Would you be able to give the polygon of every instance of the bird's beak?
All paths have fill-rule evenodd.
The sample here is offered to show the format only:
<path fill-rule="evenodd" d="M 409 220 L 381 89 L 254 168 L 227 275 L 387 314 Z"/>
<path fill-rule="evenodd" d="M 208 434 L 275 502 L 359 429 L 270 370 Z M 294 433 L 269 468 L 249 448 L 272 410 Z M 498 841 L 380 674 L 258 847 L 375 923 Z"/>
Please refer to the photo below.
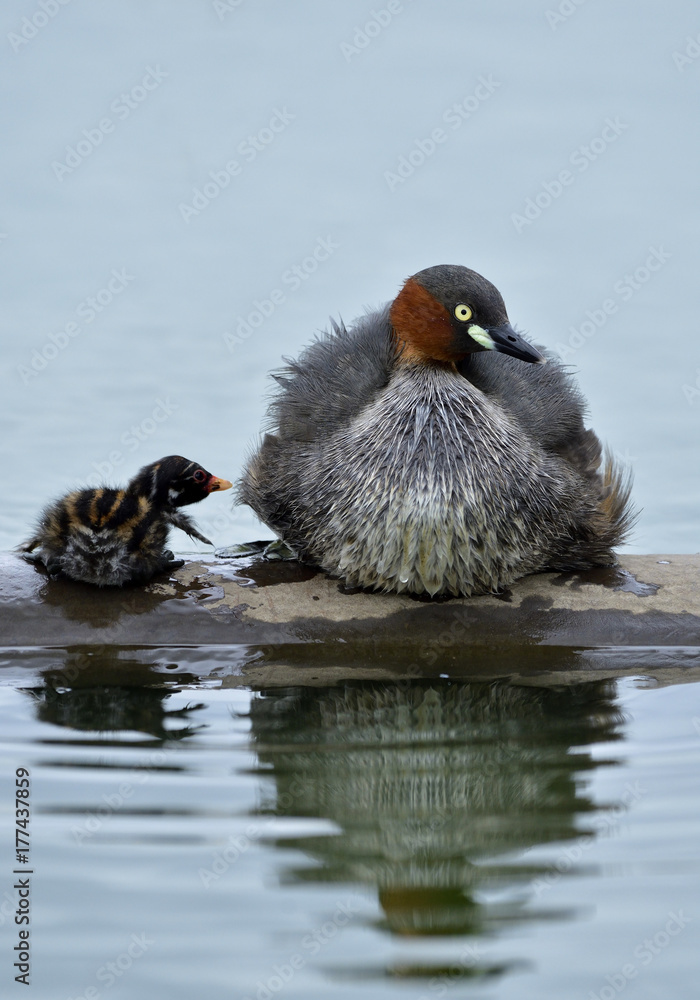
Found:
<path fill-rule="evenodd" d="M 212 476 L 211 476 L 207 485 L 209 493 L 216 491 L 226 490 L 232 487 L 232 482 Z"/>
<path fill-rule="evenodd" d="M 468 335 L 486 350 L 492 350 L 509 355 L 526 362 L 543 364 L 547 361 L 540 352 L 523 338 L 508 324 L 498 327 L 493 327 L 487 330 L 473 323 L 467 329 Z"/>

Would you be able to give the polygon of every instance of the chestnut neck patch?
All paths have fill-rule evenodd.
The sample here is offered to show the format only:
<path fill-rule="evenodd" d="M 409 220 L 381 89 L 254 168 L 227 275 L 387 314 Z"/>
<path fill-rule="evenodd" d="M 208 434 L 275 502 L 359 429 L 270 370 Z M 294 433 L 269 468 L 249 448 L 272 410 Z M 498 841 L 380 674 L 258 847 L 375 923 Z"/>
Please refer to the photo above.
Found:
<path fill-rule="evenodd" d="M 448 310 L 413 278 L 409 278 L 392 305 L 390 313 L 390 319 L 398 341 L 405 346 L 401 356 L 402 360 L 413 361 L 431 359 L 446 362 L 454 362 L 463 355 L 455 350 L 454 335 Z"/>

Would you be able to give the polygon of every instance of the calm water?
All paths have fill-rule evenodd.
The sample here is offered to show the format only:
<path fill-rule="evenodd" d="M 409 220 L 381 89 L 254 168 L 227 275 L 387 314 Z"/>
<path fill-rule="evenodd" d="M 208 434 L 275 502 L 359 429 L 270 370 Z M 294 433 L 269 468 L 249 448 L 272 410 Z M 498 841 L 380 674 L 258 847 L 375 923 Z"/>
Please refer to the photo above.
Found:
<path fill-rule="evenodd" d="M 596 2 L 405 0 L 400 3 L 234 0 L 106 4 L 21 0 L 0 9 L 3 153 L 0 258 L 5 281 L 0 329 L 0 550 L 17 545 L 45 500 L 79 483 L 127 480 L 141 465 L 174 451 L 233 480 L 261 425 L 270 370 L 338 314 L 347 320 L 393 296 L 406 276 L 433 263 L 461 263 L 477 269 L 501 287 L 513 322 L 570 363 L 590 404 L 591 424 L 634 471 L 641 518 L 631 547 L 640 552 L 697 552 L 700 523 L 700 349 L 697 338 L 697 102 L 700 83 L 700 16 L 694 0 Z M 674 998 L 697 996 L 700 707 L 693 684 L 647 689 L 629 681 L 554 691 L 455 684 L 254 693 L 211 686 L 69 689 L 34 673 L 15 690 L 24 660 L 7 650 L 8 683 L 0 688 L 4 783 L 23 765 L 33 779 L 33 996 L 51 998 L 307 997 Z M 263 536 L 260 526 L 224 494 L 199 507 L 196 520 L 218 546 Z M 14 899 L 8 787 L 3 788 L 0 885 Z M 0 906 L 0 980 L 10 988 L 14 928 Z M 196 549 L 181 535 L 175 549 Z"/>
<path fill-rule="evenodd" d="M 557 690 L 471 684 L 354 685 L 259 692 L 168 688 L 0 688 L 3 775 L 22 765 L 32 774 L 34 996 L 43 998 L 116 997 L 339 997 L 606 998 L 616 983 L 627 997 L 695 998 L 699 934 L 700 706 L 689 685 L 645 689 L 636 681 L 593 683 Z M 8 920 L 2 928 L 2 980 L 7 982 L 13 929 Z M 10 869 L 10 830 L 5 822 L 1 848 L 5 873 Z"/>

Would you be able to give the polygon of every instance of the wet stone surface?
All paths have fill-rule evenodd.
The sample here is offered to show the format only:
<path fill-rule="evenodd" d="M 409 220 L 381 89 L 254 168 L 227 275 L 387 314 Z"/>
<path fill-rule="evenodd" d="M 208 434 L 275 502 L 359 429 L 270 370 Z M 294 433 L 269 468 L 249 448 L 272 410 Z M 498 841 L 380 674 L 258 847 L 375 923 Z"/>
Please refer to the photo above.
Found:
<path fill-rule="evenodd" d="M 560 677 L 568 673 L 694 670 L 700 665 L 700 556 L 627 556 L 618 567 L 606 567 L 585 573 L 541 574 L 523 578 L 502 594 L 473 598 L 430 600 L 349 590 L 321 571 L 289 561 L 267 561 L 255 549 L 249 554 L 189 562 L 173 574 L 141 587 L 99 589 L 65 580 L 52 580 L 13 555 L 0 556 L 0 644 L 7 652 L 7 669 L 18 670 L 17 649 L 35 669 L 86 679 L 131 677 L 134 683 L 160 683 L 163 677 L 186 673 L 194 679 L 240 684 L 320 683 L 339 678 L 521 677 Z"/>
<path fill-rule="evenodd" d="M 639 580 L 628 570 L 619 565 L 607 567 L 597 567 L 591 570 L 560 574 L 551 581 L 554 586 L 569 586 L 575 590 L 579 590 L 582 586 L 589 585 L 603 586 L 616 591 L 622 591 L 635 594 L 640 597 L 650 596 L 658 591 L 660 584 L 646 583 Z M 670 561 L 659 561 L 659 564 L 669 565 Z"/>

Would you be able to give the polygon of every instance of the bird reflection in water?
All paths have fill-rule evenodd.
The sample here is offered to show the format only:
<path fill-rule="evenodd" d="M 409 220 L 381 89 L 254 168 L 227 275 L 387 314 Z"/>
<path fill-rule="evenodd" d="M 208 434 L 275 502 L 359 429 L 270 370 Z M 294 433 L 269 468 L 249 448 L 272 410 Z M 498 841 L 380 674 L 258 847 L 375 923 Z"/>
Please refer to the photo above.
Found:
<path fill-rule="evenodd" d="M 113 733 L 115 745 L 121 743 L 120 734 L 127 732 L 145 733 L 145 742 L 179 741 L 192 736 L 204 727 L 193 722 L 192 714 L 205 708 L 202 703 L 193 703 L 181 708 L 170 708 L 167 704 L 173 693 L 159 688 L 117 685 L 84 686 L 71 688 L 54 684 L 56 677 L 47 675 L 45 687 L 25 689 L 34 702 L 36 714 L 39 720 L 80 732 Z M 118 661 L 127 670 L 131 665 L 128 661 Z M 144 672 L 144 665 L 137 661 L 135 665 Z"/>
<path fill-rule="evenodd" d="M 276 840 L 276 845 L 304 851 L 316 863 L 286 870 L 287 882 L 351 883 L 376 889 L 383 914 L 382 927 L 395 936 L 481 935 L 517 921 L 574 915 L 544 909 L 532 887 L 551 870 L 541 864 L 528 862 L 527 851 L 540 844 L 570 840 L 595 831 L 591 813 L 597 808 L 586 790 L 585 773 L 610 761 L 594 760 L 585 746 L 618 739 L 621 718 L 613 702 L 614 686 L 606 681 L 553 689 L 498 684 L 407 682 L 398 684 L 356 683 L 332 688 L 264 690 L 251 702 L 252 731 L 262 773 L 274 779 L 273 790 L 261 808 L 279 816 L 323 817 L 333 821 L 342 831 L 334 836 Z M 437 969 L 403 970 L 402 975 L 433 975 Z M 473 968 L 474 975 L 505 971 Z"/>

